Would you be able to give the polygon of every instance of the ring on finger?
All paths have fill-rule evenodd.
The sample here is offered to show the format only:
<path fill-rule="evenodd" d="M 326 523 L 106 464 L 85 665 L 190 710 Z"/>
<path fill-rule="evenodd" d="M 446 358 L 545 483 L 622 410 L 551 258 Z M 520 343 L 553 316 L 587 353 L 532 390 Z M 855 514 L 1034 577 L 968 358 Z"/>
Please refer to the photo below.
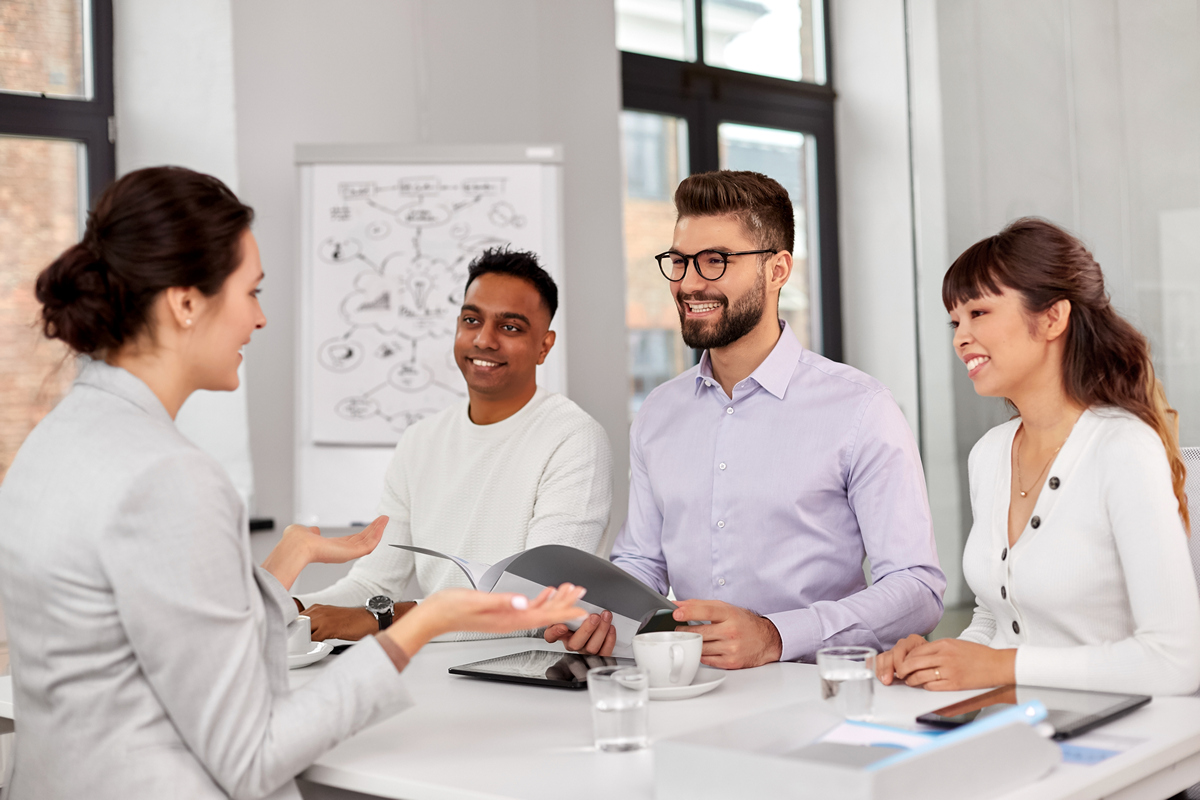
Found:
<path fill-rule="evenodd" d="M 941 680 L 940 672 L 939 670 L 935 670 L 935 677 L 937 680 Z"/>

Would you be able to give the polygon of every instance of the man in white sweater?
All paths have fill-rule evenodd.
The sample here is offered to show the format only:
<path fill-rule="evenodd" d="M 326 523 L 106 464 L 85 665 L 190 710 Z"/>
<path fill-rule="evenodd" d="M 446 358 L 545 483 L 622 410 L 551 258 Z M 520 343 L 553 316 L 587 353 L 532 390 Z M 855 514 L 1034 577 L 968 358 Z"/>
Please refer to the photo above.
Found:
<path fill-rule="evenodd" d="M 539 544 L 567 544 L 597 554 L 610 513 L 612 452 L 603 428 L 569 399 L 536 386 L 536 371 L 556 341 L 550 324 L 557 307 L 557 288 L 534 254 L 490 249 L 470 265 L 453 354 L 468 386 L 469 398 L 406 429 L 387 470 L 378 513 L 390 517 L 383 539 L 375 551 L 359 560 L 345 577 L 326 589 L 296 599 L 311 620 L 314 640 L 335 638 L 356 640 L 379 630 L 388 620 L 364 607 L 386 608 L 391 601 L 412 601 L 401 594 L 414 575 L 421 595 L 469 582 L 455 564 L 390 546 L 407 543 L 488 564 Z M 394 616 L 402 616 L 414 602 L 394 602 Z"/>

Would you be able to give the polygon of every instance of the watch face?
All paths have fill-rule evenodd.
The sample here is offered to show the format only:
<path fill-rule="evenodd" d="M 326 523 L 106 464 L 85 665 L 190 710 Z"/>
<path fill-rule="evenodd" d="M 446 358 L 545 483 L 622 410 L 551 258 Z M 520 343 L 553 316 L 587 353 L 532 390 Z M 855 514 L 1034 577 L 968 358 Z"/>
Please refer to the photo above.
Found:
<path fill-rule="evenodd" d="M 392 611 L 393 605 L 393 601 L 388 597 L 381 594 L 370 599 L 367 604 L 367 609 L 373 613 L 377 614 L 388 613 Z"/>

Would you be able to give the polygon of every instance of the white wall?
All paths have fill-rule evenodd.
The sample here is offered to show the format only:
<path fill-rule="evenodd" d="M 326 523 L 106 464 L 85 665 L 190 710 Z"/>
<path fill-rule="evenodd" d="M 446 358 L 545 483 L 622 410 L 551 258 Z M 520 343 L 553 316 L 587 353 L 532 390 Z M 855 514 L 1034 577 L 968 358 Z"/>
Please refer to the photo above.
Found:
<path fill-rule="evenodd" d="M 259 513 L 288 523 L 297 505 L 293 492 L 293 462 L 298 236 L 298 209 L 294 146 L 298 143 L 462 143 L 556 142 L 565 145 L 565 304 L 569 309 L 568 394 L 606 428 L 614 448 L 614 529 L 624 518 L 627 496 L 626 358 L 618 121 L 620 88 L 613 5 L 605 0 L 574 4 L 551 0 L 351 0 L 335 4 L 310 0 L 257 0 L 232 6 L 240 195 L 257 210 L 256 230 L 266 270 L 263 303 L 269 322 L 247 351 L 249 402 Z"/>
<path fill-rule="evenodd" d="M 114 4 L 114 65 L 117 175 L 148 166 L 178 165 L 217 176 L 236 192 L 238 188 L 230 0 L 117 0 Z M 244 371 L 242 385 L 236 392 L 197 392 L 184 404 L 175 420 L 180 430 L 223 464 L 251 514 L 254 510 L 254 476 L 251 468 Z"/>
<path fill-rule="evenodd" d="M 963 538 L 954 443 L 954 412 L 949 381 L 950 350 L 944 341 L 939 292 L 945 249 L 944 198 L 941 170 L 941 142 L 926 135 L 941 129 L 936 32 L 927 0 L 916 0 L 909 8 L 915 41 L 906 40 L 906 4 L 885 0 L 834 0 L 831 20 L 837 124 L 839 214 L 845 361 L 879 379 L 892 391 L 920 443 L 941 567 L 948 579 L 946 606 L 965 602 L 961 559 Z M 914 76 L 910 120 L 910 67 Z"/>
<path fill-rule="evenodd" d="M 950 258 L 1020 215 L 1043 215 L 1082 237 L 1101 265 L 1115 306 L 1148 335 L 1171 402 L 1179 410 L 1183 443 L 1200 445 L 1200 326 L 1196 325 L 1195 297 L 1200 296 L 1200 245 L 1188 223 L 1200 206 L 1200 7 L 1194 0 L 937 0 L 944 126 L 947 223 Z M 963 372 L 955 378 L 958 449 L 962 462 L 981 433 L 1010 415 L 999 402 L 978 398 Z"/>
<path fill-rule="evenodd" d="M 906 68 L 905 23 L 902 4 L 889 0 L 839 0 L 832 4 L 833 81 L 837 92 L 836 117 L 840 242 L 845 361 L 882 381 L 891 390 L 915 433 L 919 427 L 915 330 L 914 275 Z"/>

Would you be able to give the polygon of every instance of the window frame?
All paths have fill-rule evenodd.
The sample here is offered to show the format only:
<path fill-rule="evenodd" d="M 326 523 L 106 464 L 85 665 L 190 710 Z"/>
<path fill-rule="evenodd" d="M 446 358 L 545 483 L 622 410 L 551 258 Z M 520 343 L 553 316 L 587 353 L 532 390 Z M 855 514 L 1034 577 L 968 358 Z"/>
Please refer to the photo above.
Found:
<path fill-rule="evenodd" d="M 114 115 L 113 22 L 112 0 L 90 0 L 90 48 L 85 45 L 84 52 L 91 55 L 93 97 L 89 100 L 49 97 L 41 95 L 0 91 L 0 135 L 67 140 L 81 143 L 85 152 L 88 206 L 116 177 Z"/>
<path fill-rule="evenodd" d="M 818 352 L 840 362 L 843 348 L 837 208 L 833 73 L 829 29 L 829 0 L 812 0 L 821 3 L 824 11 L 825 65 L 826 84 L 821 85 L 735 71 L 703 63 L 703 2 L 695 0 L 695 61 L 691 62 L 621 51 L 623 109 L 669 115 L 685 119 L 688 125 L 689 167 L 692 173 L 719 169 L 718 125 L 725 122 L 797 131 L 812 135 L 816 143 L 817 181 L 816 205 L 819 264 L 810 264 L 810 271 L 815 268 L 820 323 Z"/>

